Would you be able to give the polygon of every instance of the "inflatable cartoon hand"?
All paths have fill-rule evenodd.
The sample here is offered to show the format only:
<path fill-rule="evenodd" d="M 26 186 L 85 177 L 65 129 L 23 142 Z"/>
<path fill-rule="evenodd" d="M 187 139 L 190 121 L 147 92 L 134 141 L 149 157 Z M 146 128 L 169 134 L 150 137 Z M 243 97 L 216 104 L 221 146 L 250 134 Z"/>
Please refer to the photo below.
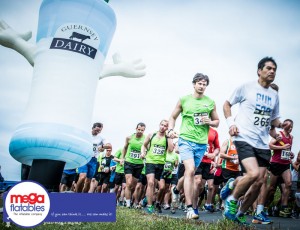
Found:
<path fill-rule="evenodd" d="M 119 53 L 114 53 L 113 58 L 114 64 L 110 65 L 104 65 L 102 71 L 100 75 L 99 80 L 106 77 L 113 76 L 121 76 L 129 78 L 137 78 L 142 77 L 146 74 L 145 70 L 146 66 L 145 65 L 142 61 L 142 59 L 137 59 L 131 62 L 128 62 L 121 60 Z"/>
<path fill-rule="evenodd" d="M 0 21 L 0 43 L 1 45 L 15 50 L 25 57 L 32 66 L 34 64 L 33 57 L 36 46 L 27 42 L 32 36 L 32 32 L 30 31 L 27 32 L 22 34 L 18 33 L 9 26 L 5 21 L 1 20 Z"/>

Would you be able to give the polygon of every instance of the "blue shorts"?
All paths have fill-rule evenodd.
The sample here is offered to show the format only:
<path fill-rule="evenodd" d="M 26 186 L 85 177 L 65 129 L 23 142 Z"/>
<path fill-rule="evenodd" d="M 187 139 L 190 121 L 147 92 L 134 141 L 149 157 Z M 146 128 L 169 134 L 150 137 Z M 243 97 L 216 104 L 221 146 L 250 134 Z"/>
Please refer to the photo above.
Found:
<path fill-rule="evenodd" d="M 180 156 L 182 161 L 184 160 L 193 159 L 194 159 L 195 166 L 197 169 L 201 162 L 205 152 L 207 148 L 207 144 L 200 144 L 182 139 L 183 138 L 179 138 L 178 140 L 178 144 Z"/>
<path fill-rule="evenodd" d="M 90 161 L 85 165 L 82 166 L 78 168 L 78 173 L 85 173 L 87 174 L 87 178 L 92 179 L 94 176 L 96 172 L 97 168 L 97 159 L 94 157 L 92 157 Z"/>

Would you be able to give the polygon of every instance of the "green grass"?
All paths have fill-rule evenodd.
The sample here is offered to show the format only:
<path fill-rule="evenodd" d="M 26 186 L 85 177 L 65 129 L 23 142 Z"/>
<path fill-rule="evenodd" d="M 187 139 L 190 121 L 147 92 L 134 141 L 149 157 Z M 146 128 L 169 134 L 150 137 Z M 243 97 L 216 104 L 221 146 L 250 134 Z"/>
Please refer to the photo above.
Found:
<path fill-rule="evenodd" d="M 117 208 L 117 221 L 112 223 L 91 223 L 45 223 L 33 229 L 42 230 L 51 230 L 86 229 L 95 229 L 99 230 L 103 229 L 112 230 L 114 229 L 119 230 L 142 230 L 153 229 L 157 230 L 174 229 L 179 230 L 184 229 L 188 230 L 191 229 L 220 230 L 243 229 L 247 229 L 231 222 L 226 220 L 221 220 L 217 222 L 211 223 L 205 223 L 201 221 L 190 220 L 173 218 L 155 215 L 149 215 L 140 210 L 129 209 L 125 208 Z M 10 228 L 5 228 L 8 229 L 21 229 L 13 224 L 11 224 Z M 6 224 L 1 221 L 0 225 L 0 229 L 4 229 Z M 2 214 L 0 214 L 0 217 L 2 221 Z"/>

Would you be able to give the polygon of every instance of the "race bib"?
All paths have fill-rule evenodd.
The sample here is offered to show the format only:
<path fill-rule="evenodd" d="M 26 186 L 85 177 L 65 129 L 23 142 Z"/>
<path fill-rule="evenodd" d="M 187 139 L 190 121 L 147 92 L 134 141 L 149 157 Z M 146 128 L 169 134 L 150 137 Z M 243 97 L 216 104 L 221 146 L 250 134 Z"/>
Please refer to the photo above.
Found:
<path fill-rule="evenodd" d="M 207 118 L 209 117 L 207 112 L 203 112 L 205 113 L 194 113 L 194 125 L 204 125 L 204 123 L 202 121 L 203 118 Z"/>
<path fill-rule="evenodd" d="M 140 159 L 141 152 L 140 152 L 136 150 L 131 150 L 130 155 L 131 158 L 136 159 Z"/>
<path fill-rule="evenodd" d="M 281 159 L 284 160 L 290 160 L 291 151 L 283 150 L 281 152 Z"/>
<path fill-rule="evenodd" d="M 166 162 L 164 166 L 164 170 L 169 171 L 172 169 L 172 163 L 170 162 Z"/>
<path fill-rule="evenodd" d="M 163 155 L 165 151 L 165 147 L 163 146 L 158 145 L 154 145 L 153 152 L 154 153 L 152 154 Z"/>
<path fill-rule="evenodd" d="M 96 153 L 97 151 L 97 144 L 93 144 L 93 152 Z"/>
<path fill-rule="evenodd" d="M 231 159 L 230 162 L 232 162 L 234 164 L 239 164 L 239 163 L 238 159 Z M 234 153 L 232 156 L 236 156 Z"/>

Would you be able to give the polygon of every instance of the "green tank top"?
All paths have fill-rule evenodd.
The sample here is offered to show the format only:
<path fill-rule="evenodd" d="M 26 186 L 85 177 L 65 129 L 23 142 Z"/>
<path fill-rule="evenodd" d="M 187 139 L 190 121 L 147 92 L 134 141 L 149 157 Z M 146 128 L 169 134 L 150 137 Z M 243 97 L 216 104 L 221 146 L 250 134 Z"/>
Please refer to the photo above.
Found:
<path fill-rule="evenodd" d="M 117 164 L 116 163 L 116 168 L 115 172 L 118 173 L 124 173 L 124 163 L 121 167 L 120 162 L 116 162 Z M 119 159 L 121 158 L 122 153 L 122 149 L 119 149 L 115 154 L 114 156 Z"/>
<path fill-rule="evenodd" d="M 182 117 L 182 121 L 180 129 L 180 137 L 188 141 L 194 142 L 200 144 L 208 144 L 208 139 L 209 125 L 205 125 L 201 122 L 201 118 L 204 116 L 210 117 L 212 112 L 214 108 L 215 102 L 207 96 L 203 96 L 202 98 L 194 98 L 193 95 L 188 95 L 181 98 L 180 100 L 182 107 L 182 111 L 181 115 Z"/>
<path fill-rule="evenodd" d="M 165 164 L 166 156 L 166 155 L 167 137 L 158 138 L 156 134 L 152 139 L 150 148 L 147 152 L 146 159 L 146 163 L 159 164 Z"/>
<path fill-rule="evenodd" d="M 141 148 L 143 144 L 145 137 L 145 135 L 144 135 L 140 138 L 136 138 L 136 136 L 137 135 L 133 134 L 130 139 L 125 158 L 125 162 L 126 161 L 133 164 L 143 164 L 143 159 L 140 158 L 141 152 Z"/>
<path fill-rule="evenodd" d="M 166 161 L 164 167 L 164 172 L 170 172 L 170 175 L 166 178 L 172 178 L 172 172 L 174 169 L 175 163 L 177 159 L 178 161 L 178 154 L 177 154 L 174 152 L 170 153 L 167 153 L 166 156 Z"/>

